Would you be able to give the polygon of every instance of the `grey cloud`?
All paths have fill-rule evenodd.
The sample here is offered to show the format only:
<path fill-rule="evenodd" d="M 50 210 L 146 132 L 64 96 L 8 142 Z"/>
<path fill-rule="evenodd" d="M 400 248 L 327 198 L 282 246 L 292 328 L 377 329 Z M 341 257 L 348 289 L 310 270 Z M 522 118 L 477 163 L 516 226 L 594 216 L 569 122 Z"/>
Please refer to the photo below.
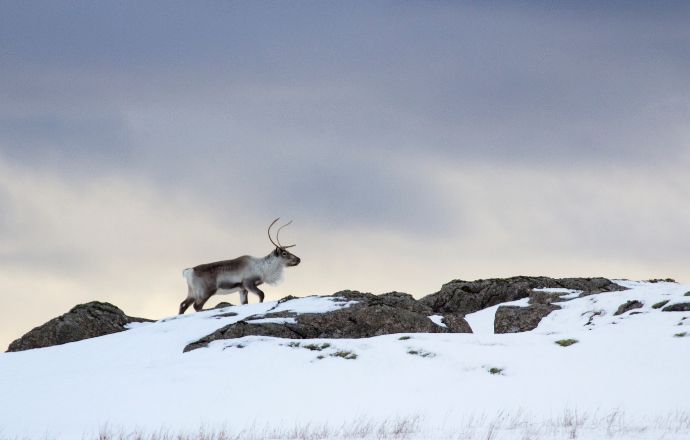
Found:
<path fill-rule="evenodd" d="M 452 215 L 443 204 L 441 194 L 435 191 L 436 187 L 428 180 L 418 174 L 410 164 L 398 166 L 394 157 L 354 161 L 340 158 L 335 154 L 323 161 L 295 161 L 301 166 L 288 166 L 281 178 L 276 180 L 276 187 L 262 187 L 267 198 L 271 199 L 270 209 L 278 209 L 280 213 L 298 210 L 300 215 L 335 227 L 377 227 L 392 230 L 403 228 L 408 231 L 415 231 L 426 236 L 445 231 Z"/>
<path fill-rule="evenodd" d="M 520 8 L 505 3 L 498 6 L 408 4 L 404 7 L 323 5 L 312 7 L 272 4 L 217 4 L 191 8 L 178 3 L 162 9 L 151 3 L 131 9 L 115 2 L 97 6 L 74 3 L 73 9 L 33 11 L 6 24 L 7 59 L 24 68 L 73 69 L 77 66 L 93 69 L 111 99 L 127 104 L 138 92 L 156 101 L 181 92 L 165 79 L 193 71 L 180 85 L 187 100 L 211 88 L 234 104 L 240 117 L 256 119 L 281 137 L 288 128 L 292 137 L 327 133 L 326 140 L 351 139 L 350 148 L 383 149 L 390 153 L 417 151 L 446 156 L 449 160 L 511 161 L 519 160 L 564 163 L 605 159 L 644 162 L 650 144 L 674 158 L 684 142 L 676 128 L 689 119 L 687 73 L 690 61 L 682 55 L 690 50 L 690 35 L 685 24 L 689 9 L 664 3 L 651 10 L 637 3 L 626 8 L 529 4 Z M 261 86 L 278 95 L 262 101 L 236 95 L 236 91 Z M 44 25 L 30 39 L 19 38 L 25 30 L 15 28 L 30 16 Z M 307 97 L 314 87 L 331 91 Z M 131 72 L 121 80 L 111 80 L 124 72 Z M 40 52 L 51 49 L 59 58 Z"/>
<path fill-rule="evenodd" d="M 67 170 L 74 170 L 73 166 L 75 162 L 106 163 L 110 166 L 123 164 L 123 152 L 126 156 L 128 142 L 126 129 L 122 125 L 120 121 L 90 117 L 69 118 L 62 115 L 39 114 L 28 117 L 0 117 L 0 148 L 10 159 L 37 164 L 57 165 Z"/>
<path fill-rule="evenodd" d="M 492 163 L 526 167 L 585 168 L 597 163 L 643 166 L 679 160 L 688 149 L 683 128 L 690 118 L 687 52 L 690 48 L 688 8 L 665 2 L 650 8 L 641 3 L 617 6 L 528 3 L 518 7 L 507 2 L 494 5 L 409 3 L 345 4 L 217 3 L 191 6 L 183 3 L 71 3 L 68 8 L 49 2 L 38 7 L 31 4 L 4 4 L 0 58 L 7 66 L 0 96 L 11 98 L 0 103 L 0 152 L 22 163 L 46 162 L 67 172 L 106 173 L 145 176 L 163 188 L 187 188 L 228 216 L 244 205 L 256 210 L 276 208 L 329 222 L 369 223 L 412 230 L 444 229 L 449 218 L 433 176 L 415 172 L 415 161 L 438 160 L 461 166 Z M 437 213 L 432 220 L 421 212 Z"/>

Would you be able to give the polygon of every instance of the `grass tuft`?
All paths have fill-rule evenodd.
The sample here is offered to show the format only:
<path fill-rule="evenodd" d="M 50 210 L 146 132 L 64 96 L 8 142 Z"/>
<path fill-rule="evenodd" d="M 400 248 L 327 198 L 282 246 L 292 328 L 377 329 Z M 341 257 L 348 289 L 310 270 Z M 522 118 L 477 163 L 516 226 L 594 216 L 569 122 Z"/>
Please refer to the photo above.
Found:
<path fill-rule="evenodd" d="M 434 353 L 429 352 L 421 350 L 411 349 L 410 348 L 407 352 L 408 354 L 413 355 L 419 356 L 423 358 L 432 358 L 436 356 Z"/>
<path fill-rule="evenodd" d="M 311 351 L 321 351 L 330 347 L 332 345 L 328 343 L 324 343 L 322 344 L 309 344 L 302 346 L 302 347 Z"/>
<path fill-rule="evenodd" d="M 347 351 L 343 350 L 342 351 L 338 351 L 330 355 L 332 357 L 339 357 L 344 359 L 353 360 L 358 358 L 357 354 L 351 351 Z"/>
<path fill-rule="evenodd" d="M 504 370 L 503 368 L 492 367 L 488 370 L 490 374 L 495 375 L 502 375 L 502 374 Z"/>
<path fill-rule="evenodd" d="M 563 340 L 559 340 L 555 341 L 555 343 L 563 347 L 566 347 L 574 344 L 580 342 L 576 339 L 561 339 Z"/>
<path fill-rule="evenodd" d="M 408 340 L 412 338 L 409 336 L 402 336 L 397 339 L 402 341 L 404 340 Z"/>
<path fill-rule="evenodd" d="M 688 333 L 686 332 L 680 332 L 682 333 L 678 333 L 674 334 L 674 337 L 686 337 Z"/>

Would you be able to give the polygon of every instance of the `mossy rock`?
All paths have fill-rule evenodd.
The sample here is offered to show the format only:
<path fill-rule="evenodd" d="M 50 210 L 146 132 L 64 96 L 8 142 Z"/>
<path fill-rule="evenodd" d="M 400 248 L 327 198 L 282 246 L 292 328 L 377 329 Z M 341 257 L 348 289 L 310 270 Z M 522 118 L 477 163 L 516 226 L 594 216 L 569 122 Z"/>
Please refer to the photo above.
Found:
<path fill-rule="evenodd" d="M 666 300 L 659 302 L 653 305 L 652 306 L 653 309 L 658 309 L 662 307 L 668 303 L 669 301 L 670 300 Z"/>

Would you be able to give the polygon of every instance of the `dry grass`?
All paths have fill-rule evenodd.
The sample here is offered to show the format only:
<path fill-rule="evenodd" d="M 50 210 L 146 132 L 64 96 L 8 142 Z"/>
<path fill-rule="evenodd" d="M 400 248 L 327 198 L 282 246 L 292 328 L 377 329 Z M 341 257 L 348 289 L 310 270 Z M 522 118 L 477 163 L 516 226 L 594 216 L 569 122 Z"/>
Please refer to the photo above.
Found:
<path fill-rule="evenodd" d="M 354 422 L 337 426 L 315 423 L 297 424 L 291 427 L 260 426 L 256 425 L 237 431 L 224 428 L 215 430 L 203 428 L 195 432 L 174 432 L 163 430 L 147 433 L 139 431 L 129 432 L 104 428 L 94 437 L 84 437 L 83 440 L 228 440 L 327 440 L 331 439 L 354 440 L 360 439 L 397 440 L 409 439 L 411 435 L 418 433 L 419 417 L 404 417 L 377 422 L 365 419 L 361 419 Z"/>
<path fill-rule="evenodd" d="M 690 413 L 682 411 L 671 413 L 664 416 L 642 420 L 634 417 L 627 417 L 624 411 L 616 410 L 603 414 L 566 409 L 561 415 L 542 420 L 522 411 L 512 412 L 501 411 L 490 417 L 483 414 L 473 414 L 451 420 L 443 427 L 433 423 L 424 424 L 418 416 L 393 418 L 380 421 L 364 418 L 338 425 L 319 423 L 296 424 L 291 426 L 264 425 L 254 424 L 237 431 L 226 427 L 214 429 L 203 428 L 192 432 L 183 432 L 161 429 L 156 431 L 126 430 L 105 426 L 97 434 L 81 436 L 81 440 L 420 440 L 425 439 L 486 440 L 588 440 L 595 439 L 628 440 L 632 439 L 641 440 L 663 439 L 668 440 L 684 440 L 690 438 Z M 0 429 L 0 440 L 51 440 L 59 438 L 43 435 L 35 438 L 3 436 Z"/>

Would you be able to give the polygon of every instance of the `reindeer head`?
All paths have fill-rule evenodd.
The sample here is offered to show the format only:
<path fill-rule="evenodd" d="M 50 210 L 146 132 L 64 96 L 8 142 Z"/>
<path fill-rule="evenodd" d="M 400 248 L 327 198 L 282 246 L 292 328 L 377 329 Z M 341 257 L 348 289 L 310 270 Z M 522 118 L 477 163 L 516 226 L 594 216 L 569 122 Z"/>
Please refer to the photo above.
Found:
<path fill-rule="evenodd" d="M 301 259 L 295 255 L 286 250 L 288 248 L 296 246 L 294 245 L 289 245 L 285 246 L 281 244 L 279 240 L 279 236 L 280 230 L 292 223 L 292 220 L 279 228 L 276 234 L 276 239 L 277 243 L 273 241 L 270 232 L 271 228 L 280 218 L 276 218 L 271 224 L 268 229 L 268 236 L 271 243 L 277 248 L 273 251 L 273 255 L 282 260 L 285 266 L 290 267 L 298 265 L 301 261 Z"/>

